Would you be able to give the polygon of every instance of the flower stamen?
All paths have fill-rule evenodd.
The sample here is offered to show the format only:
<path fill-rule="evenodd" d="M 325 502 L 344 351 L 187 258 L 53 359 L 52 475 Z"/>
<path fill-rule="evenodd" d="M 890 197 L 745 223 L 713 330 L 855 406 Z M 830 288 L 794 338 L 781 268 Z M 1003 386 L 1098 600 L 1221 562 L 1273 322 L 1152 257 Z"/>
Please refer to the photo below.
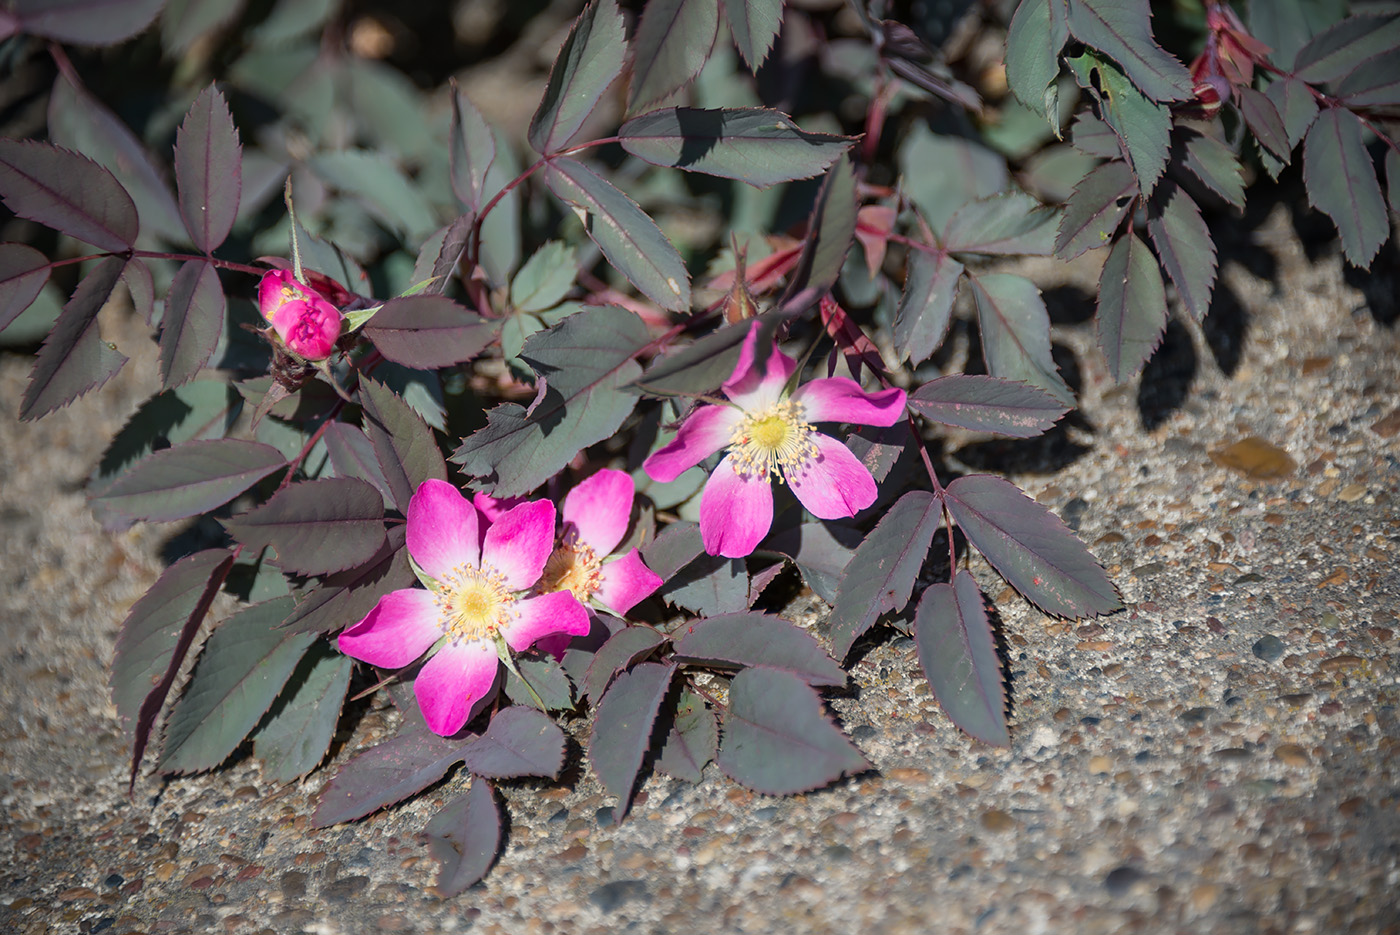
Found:
<path fill-rule="evenodd" d="M 503 575 L 489 567 L 477 568 L 459 566 L 440 579 L 435 601 L 445 634 L 455 643 L 480 639 L 490 639 L 517 615 L 513 607 L 517 599 L 507 586 Z"/>
<path fill-rule="evenodd" d="M 785 477 L 801 473 L 807 464 L 818 455 L 818 447 L 811 437 L 814 432 L 812 424 L 806 421 L 801 403 L 786 398 L 763 410 L 747 413 L 733 431 L 730 441 L 734 471 L 741 476 L 763 479 L 772 474 L 782 481 Z"/>
<path fill-rule="evenodd" d="M 571 533 L 565 536 L 549 557 L 536 589 L 540 594 L 568 590 L 581 602 L 587 602 L 602 584 L 601 568 L 602 564 L 593 548 L 574 539 Z"/>

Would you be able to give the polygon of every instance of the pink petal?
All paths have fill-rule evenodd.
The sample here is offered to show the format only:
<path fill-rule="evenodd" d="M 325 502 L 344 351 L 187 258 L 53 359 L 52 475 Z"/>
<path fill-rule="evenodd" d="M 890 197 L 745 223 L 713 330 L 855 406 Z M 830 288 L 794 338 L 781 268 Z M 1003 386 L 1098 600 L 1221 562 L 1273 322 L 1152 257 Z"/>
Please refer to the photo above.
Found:
<path fill-rule="evenodd" d="M 897 387 L 873 393 L 867 393 L 853 380 L 843 377 L 814 379 L 799 387 L 792 395 L 793 400 L 802 403 L 805 419 L 810 422 L 838 422 L 880 426 L 891 426 L 904 415 L 905 392 Z"/>
<path fill-rule="evenodd" d="M 405 589 L 386 593 L 362 620 L 342 632 L 338 639 L 338 646 L 343 653 L 382 668 L 402 668 L 415 660 L 431 647 L 443 634 L 434 593 L 420 589 Z"/>
<path fill-rule="evenodd" d="M 849 518 L 875 501 L 877 487 L 868 469 L 839 441 L 822 433 L 812 433 L 811 440 L 818 446 L 819 454 L 805 463 L 800 472 L 794 472 L 786 476 L 789 485 L 803 506 L 815 516 L 822 519 Z"/>
<path fill-rule="evenodd" d="M 528 498 L 524 496 L 504 498 L 496 498 L 479 492 L 473 495 L 472 503 L 480 513 L 487 524 L 494 523 L 499 516 L 506 511 L 520 504 L 527 502 Z"/>
<path fill-rule="evenodd" d="M 728 398 L 745 411 L 764 410 L 780 400 L 782 390 L 797 367 L 797 362 L 780 351 L 776 345 L 772 345 L 766 361 L 766 370 L 761 376 L 757 369 L 759 326 L 754 322 L 741 347 L 740 357 L 733 374 L 722 386 Z"/>
<path fill-rule="evenodd" d="M 619 615 L 625 615 L 633 606 L 653 593 L 661 586 L 663 580 L 643 563 L 638 551 L 634 548 L 615 561 L 603 565 L 600 573 L 601 583 L 592 598 L 609 610 Z"/>
<path fill-rule="evenodd" d="M 483 541 L 481 566 L 495 569 L 504 576 L 506 585 L 510 590 L 524 590 L 534 584 L 539 578 L 554 544 L 555 508 L 551 501 L 537 500 L 521 504 L 501 514 L 487 530 Z"/>
<path fill-rule="evenodd" d="M 421 483 L 411 498 L 407 512 L 406 542 L 410 555 L 423 571 L 436 580 L 443 580 L 451 570 L 463 566 L 476 568 L 480 561 L 477 512 L 456 487 L 444 480 L 428 479 Z"/>
<path fill-rule="evenodd" d="M 461 643 L 444 645 L 421 669 L 414 682 L 414 690 L 419 706 L 430 729 L 439 735 L 448 736 L 460 730 L 481 703 L 490 697 L 498 674 L 499 662 L 494 645 L 487 640 L 472 640 Z"/>
<path fill-rule="evenodd" d="M 643 466 L 646 472 L 653 480 L 664 483 L 673 481 L 686 470 L 697 465 L 707 457 L 727 446 L 734 429 L 744 417 L 743 412 L 735 407 L 716 405 L 704 405 L 695 409 L 680 425 L 676 438 L 647 458 Z"/>
<path fill-rule="evenodd" d="M 515 619 L 502 628 L 502 634 L 508 646 L 515 651 L 521 651 L 529 647 L 542 637 L 558 633 L 574 636 L 588 633 L 590 628 L 589 613 L 570 591 L 558 591 L 521 600 L 516 606 L 518 613 Z"/>
<path fill-rule="evenodd" d="M 562 520 L 566 527 L 572 525 L 577 533 L 578 541 L 592 548 L 599 557 L 609 555 L 623 539 L 629 523 L 635 491 L 635 487 L 632 477 L 624 471 L 607 469 L 599 471 L 576 486 L 563 500 Z"/>
<path fill-rule="evenodd" d="M 743 557 L 749 555 L 771 527 L 773 515 L 773 501 L 770 483 L 766 477 L 747 477 L 736 474 L 732 466 L 732 457 L 726 457 L 713 472 L 702 493 L 700 509 L 700 528 L 705 549 L 708 554 L 730 557 Z"/>
<path fill-rule="evenodd" d="M 266 273 L 259 282 L 258 292 L 260 312 L 265 319 L 271 321 L 275 312 L 286 302 L 296 299 L 306 299 L 306 292 L 295 279 L 292 271 L 279 269 Z"/>

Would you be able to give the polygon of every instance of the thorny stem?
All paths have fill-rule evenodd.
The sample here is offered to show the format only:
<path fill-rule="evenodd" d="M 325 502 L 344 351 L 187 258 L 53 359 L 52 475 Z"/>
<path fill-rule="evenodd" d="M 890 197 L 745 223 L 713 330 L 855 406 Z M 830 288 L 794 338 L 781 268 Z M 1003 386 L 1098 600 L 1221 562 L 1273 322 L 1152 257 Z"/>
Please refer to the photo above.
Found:
<path fill-rule="evenodd" d="M 55 260 L 51 260 L 46 267 L 52 269 L 89 261 L 115 257 L 169 260 L 183 262 L 197 260 L 204 261 L 218 268 L 258 276 L 265 274 L 268 270 L 263 268 L 219 259 L 204 255 L 179 254 L 144 250 L 132 250 L 124 252 L 107 252 Z"/>

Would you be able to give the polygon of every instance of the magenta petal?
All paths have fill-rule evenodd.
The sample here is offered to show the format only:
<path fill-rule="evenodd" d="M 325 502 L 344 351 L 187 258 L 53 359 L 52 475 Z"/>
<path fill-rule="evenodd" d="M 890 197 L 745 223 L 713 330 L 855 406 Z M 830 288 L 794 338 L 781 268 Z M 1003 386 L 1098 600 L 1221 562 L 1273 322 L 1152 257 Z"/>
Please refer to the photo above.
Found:
<path fill-rule="evenodd" d="M 878 426 L 891 426 L 903 416 L 906 396 L 902 389 L 894 388 L 868 394 L 852 379 L 841 377 L 815 379 L 799 387 L 793 394 L 792 399 L 802 404 L 804 417 L 808 422 L 839 422 Z"/>
<path fill-rule="evenodd" d="M 429 479 L 421 483 L 411 498 L 407 513 L 406 541 L 409 553 L 422 570 L 435 580 L 443 580 L 450 571 L 461 566 L 476 567 L 480 561 L 477 511 L 453 485 L 443 480 Z"/>
<path fill-rule="evenodd" d="M 462 728 L 479 704 L 490 697 L 499 670 L 499 661 L 494 644 L 485 640 L 473 640 L 457 644 L 449 643 L 443 646 L 420 670 L 414 682 L 415 695 L 428 726 L 434 733 L 444 736 L 452 735 Z"/>
<path fill-rule="evenodd" d="M 831 519 L 849 517 L 873 503 L 877 494 L 877 487 L 868 469 L 839 441 L 821 433 L 813 433 L 810 438 L 818 447 L 819 455 L 805 462 L 800 471 L 787 474 L 788 484 L 804 507 L 819 519 Z"/>
<path fill-rule="evenodd" d="M 643 563 L 638 551 L 634 548 L 618 559 L 602 566 L 600 584 L 592 598 L 614 614 L 624 615 L 636 604 L 656 591 L 664 581 Z"/>
<path fill-rule="evenodd" d="M 773 515 L 773 500 L 771 486 L 767 477 L 740 476 L 732 468 L 732 457 L 726 457 L 713 472 L 702 493 L 699 524 L 705 549 L 708 554 L 730 557 L 748 556 L 769 530 Z"/>
<path fill-rule="evenodd" d="M 515 651 L 523 651 L 542 637 L 557 633 L 581 635 L 589 633 L 590 623 L 587 611 L 571 592 L 566 590 L 553 592 L 522 600 L 516 605 L 517 617 L 502 628 L 502 634 L 508 646 Z"/>
<path fill-rule="evenodd" d="M 501 514 L 486 531 L 482 544 L 481 567 L 494 569 L 503 575 L 507 588 L 514 591 L 525 590 L 537 581 L 553 548 L 556 510 L 553 503 L 546 500 L 537 500 L 521 504 Z"/>
<path fill-rule="evenodd" d="M 727 396 L 744 411 L 751 411 L 765 409 L 779 401 L 783 388 L 796 369 L 797 362 L 780 351 L 775 344 L 771 346 L 765 365 L 765 372 L 761 375 L 757 369 L 759 326 L 754 322 L 741 347 L 740 357 L 733 374 L 722 386 Z"/>
<path fill-rule="evenodd" d="M 643 466 L 646 472 L 653 480 L 664 483 L 673 481 L 685 471 L 728 445 L 734 429 L 743 419 L 743 412 L 730 406 L 704 405 L 694 410 L 680 425 L 676 438 L 647 458 Z"/>
<path fill-rule="evenodd" d="M 576 531 L 578 541 L 590 547 L 599 556 L 608 556 L 622 540 L 629 524 L 635 491 L 635 487 L 632 477 L 624 471 L 603 469 L 581 482 L 563 499 L 562 520 L 566 527 L 572 525 Z"/>
<path fill-rule="evenodd" d="M 472 498 L 472 503 L 480 513 L 486 524 L 494 523 L 499 516 L 506 511 L 523 503 L 528 502 L 528 498 L 523 496 L 504 498 L 496 498 L 478 491 Z"/>
<path fill-rule="evenodd" d="M 342 632 L 338 639 L 339 649 L 347 655 L 379 667 L 395 669 L 408 665 L 424 653 L 443 633 L 434 593 L 420 589 L 405 589 L 386 593 L 362 620 Z"/>

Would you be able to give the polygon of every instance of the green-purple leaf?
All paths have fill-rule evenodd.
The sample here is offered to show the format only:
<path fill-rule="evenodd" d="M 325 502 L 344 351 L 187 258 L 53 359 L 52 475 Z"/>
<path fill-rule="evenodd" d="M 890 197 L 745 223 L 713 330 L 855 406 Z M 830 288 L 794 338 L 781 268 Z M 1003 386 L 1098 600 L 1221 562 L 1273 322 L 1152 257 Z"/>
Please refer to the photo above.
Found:
<path fill-rule="evenodd" d="M 49 278 L 50 266 L 48 258 L 34 248 L 18 243 L 2 243 L 0 247 L 0 332 L 31 305 Z"/>
<path fill-rule="evenodd" d="M 1179 60 L 1161 48 L 1152 37 L 1149 0 L 1071 0 L 1068 15 L 1068 29 L 1076 38 L 1114 59 L 1142 92 L 1155 101 L 1175 101 L 1190 99 L 1193 85 L 1190 74 Z"/>
<path fill-rule="evenodd" d="M 713 759 L 717 750 L 719 737 L 717 721 L 713 712 L 709 710 L 702 697 L 689 689 L 681 691 L 672 726 L 664 740 L 657 758 L 656 767 L 667 775 L 695 784 L 702 780 L 704 766 Z"/>
<path fill-rule="evenodd" d="M 236 540 L 252 548 L 273 548 L 278 554 L 277 566 L 292 572 L 308 575 L 333 573 L 363 564 L 375 557 L 385 544 L 382 497 L 373 486 L 356 478 L 326 478 L 294 484 L 280 491 L 264 505 L 226 520 L 225 527 Z"/>
<path fill-rule="evenodd" d="M 0 139 L 0 197 L 15 215 L 43 224 L 107 251 L 123 252 L 134 244 L 139 232 L 138 214 L 131 198 L 108 170 L 84 156 L 50 144 L 32 140 Z"/>
<path fill-rule="evenodd" d="M 725 14 L 735 44 L 751 71 L 756 73 L 766 58 L 779 31 L 784 13 L 784 0 L 724 0 Z"/>
<path fill-rule="evenodd" d="M 127 287 L 133 311 L 149 324 L 154 321 L 154 278 L 147 263 L 138 258 L 128 262 L 122 274 L 122 281 Z"/>
<path fill-rule="evenodd" d="M 405 731 L 350 760 L 324 788 L 312 818 L 313 827 L 326 827 L 340 822 L 354 820 L 409 797 L 439 781 L 453 765 L 461 760 L 464 754 L 464 740 L 440 737 L 419 726 L 416 730 Z"/>
<path fill-rule="evenodd" d="M 108 486 L 94 499 L 106 509 L 136 519 L 154 522 L 167 522 L 205 513 L 229 501 L 265 477 L 286 466 L 286 460 L 276 448 L 262 443 L 237 439 L 216 439 L 188 442 L 154 452 Z"/>
<path fill-rule="evenodd" d="M 1262 92 L 1247 87 L 1236 89 L 1239 96 L 1239 109 L 1255 140 L 1261 149 L 1276 160 L 1285 161 L 1290 157 L 1292 147 L 1289 142 L 1287 130 L 1277 108 L 1272 100 Z"/>
<path fill-rule="evenodd" d="M 371 441 L 395 504 L 401 512 L 406 513 L 410 499 L 421 483 L 428 479 L 447 480 L 447 471 L 445 462 L 432 431 L 407 402 L 384 385 L 367 378 L 361 378 L 360 401 L 364 411 L 364 431 Z"/>
<path fill-rule="evenodd" d="M 1011 90 L 1032 111 L 1052 121 L 1058 121 L 1058 94 L 1054 84 L 1060 69 L 1059 54 L 1068 38 L 1067 9 L 1066 0 L 1021 0 L 1008 27 L 1005 52 L 1006 77 Z"/>
<path fill-rule="evenodd" d="M 1304 181 L 1310 203 L 1331 217 L 1338 229 L 1347 258 L 1354 266 L 1367 268 L 1381 245 L 1389 235 L 1389 223 L 1374 165 L 1362 142 L 1362 123 L 1354 113 L 1342 107 L 1327 107 L 1319 114 L 1304 142 Z"/>
<path fill-rule="evenodd" d="M 423 294 L 389 300 L 364 326 L 363 333 L 387 359 L 414 368 L 435 369 L 475 359 L 495 338 L 496 326 L 444 296 Z"/>
<path fill-rule="evenodd" d="M 1286 77 L 1270 84 L 1266 90 L 1266 96 L 1275 107 L 1284 124 L 1289 152 L 1300 142 L 1318 114 L 1319 108 L 1311 89 L 1303 82 L 1293 77 Z"/>
<path fill-rule="evenodd" d="M 20 28 L 25 33 L 67 43 L 96 46 L 115 45 L 140 33 L 152 22 L 167 0 L 18 0 L 11 5 L 11 13 L 18 19 Z"/>
<path fill-rule="evenodd" d="M 758 550 L 776 552 L 788 558 L 797 568 L 806 584 L 830 605 L 835 603 L 840 583 L 856 547 L 863 539 L 860 532 L 852 528 L 817 521 L 804 523 L 775 532 L 761 543 Z"/>
<path fill-rule="evenodd" d="M 387 507 L 395 505 L 394 493 L 387 480 L 380 464 L 373 444 L 365 433 L 357 427 L 338 421 L 331 421 L 322 436 L 335 476 L 343 477 L 357 477 L 370 483 L 379 490 Z"/>
<path fill-rule="evenodd" d="M 1370 107 L 1400 107 L 1400 49 L 1392 49 L 1358 64 L 1337 86 L 1337 94 L 1349 108 L 1354 110 Z"/>
<path fill-rule="evenodd" d="M 662 307 L 674 311 L 688 309 L 690 300 L 690 281 L 684 262 L 674 246 L 649 216 L 631 199 L 588 167 L 572 158 L 559 158 L 547 163 L 544 175 L 545 183 L 557 197 L 583 214 L 586 231 L 611 264 L 645 295 Z"/>
<path fill-rule="evenodd" d="M 958 210 L 950 220 L 943 236 L 943 247 L 950 252 L 1001 255 L 1049 255 L 1053 249 L 1057 211 L 1042 204 L 1033 197 L 1023 192 L 1007 192 L 969 203 Z"/>
<path fill-rule="evenodd" d="M 674 655 L 677 661 L 728 668 L 735 667 L 769 666 L 789 672 L 816 687 L 840 687 L 846 683 L 845 671 L 831 659 L 809 633 L 779 617 L 758 613 L 747 612 L 723 615 L 690 622 L 677 631 Z"/>
<path fill-rule="evenodd" d="M 869 764 L 824 712 L 819 696 L 805 681 L 789 672 L 762 667 L 742 670 L 730 683 L 729 707 L 724 716 L 724 735 L 716 760 L 722 771 L 736 781 L 759 792 L 772 795 L 788 795 L 820 788 L 846 774 L 853 774 L 869 768 Z"/>
<path fill-rule="evenodd" d="M 1316 36 L 1298 51 L 1294 64 L 1293 73 L 1300 80 L 1315 84 L 1337 80 L 1347 75 L 1361 62 L 1400 46 L 1400 14 L 1391 13 L 1384 15 L 1360 15 L 1347 18 Z"/>
<path fill-rule="evenodd" d="M 804 131 L 782 112 L 765 108 L 711 109 L 675 107 L 645 113 L 624 123 L 618 134 L 624 149 L 646 162 L 743 181 L 761 189 L 777 183 L 817 176 L 854 143 L 849 137 Z"/>
<path fill-rule="evenodd" d="M 214 265 L 203 260 L 190 260 L 183 264 L 172 281 L 161 323 L 160 342 L 160 364 L 165 390 L 180 385 L 195 377 L 207 363 L 217 344 L 224 327 L 227 309 L 226 298 Z"/>
<path fill-rule="evenodd" d="M 1392 211 L 1400 212 L 1400 153 L 1393 149 L 1388 149 L 1385 158 L 1388 202 Z"/>
<path fill-rule="evenodd" d="M 642 549 L 642 555 L 647 566 L 666 581 L 703 552 L 703 541 L 697 524 L 692 522 L 675 522 L 665 527 L 656 538 Z"/>
<path fill-rule="evenodd" d="M 486 731 L 467 746 L 462 755 L 466 769 L 478 777 L 505 779 L 526 776 L 556 777 L 564 765 L 565 741 L 563 732 L 553 720 L 535 708 L 517 705 L 504 708 L 493 717 Z"/>
<path fill-rule="evenodd" d="M 211 549 L 187 556 L 165 570 L 133 607 L 121 625 L 109 682 L 118 714 L 133 744 L 131 779 L 133 785 L 151 730 L 197 631 L 232 566 L 234 557 L 225 549 Z"/>
<path fill-rule="evenodd" d="M 981 593 L 974 578 L 965 572 L 953 574 L 953 583 L 932 584 L 923 594 L 916 613 L 914 633 L 922 669 L 939 703 L 957 726 L 974 738 L 995 746 L 1009 746 L 1010 740 L 1006 721 L 1004 677 Z"/>
<path fill-rule="evenodd" d="M 1163 172 L 1169 155 L 1171 116 L 1169 109 L 1142 94 L 1112 62 L 1087 51 L 1081 55 L 1068 61 L 1081 87 L 1099 99 L 1104 120 L 1119 139 L 1130 160 L 1140 188 L 1145 194 L 1150 193 Z"/>
<path fill-rule="evenodd" d="M 491 785 L 483 780 L 472 781 L 468 791 L 445 806 L 428 822 L 423 831 L 426 838 L 430 857 L 440 865 L 438 878 L 432 892 L 439 898 L 446 899 L 459 895 L 484 877 L 494 861 L 501 842 L 502 826 L 500 813 Z"/>
<path fill-rule="evenodd" d="M 506 670 L 503 692 L 514 704 L 534 704 L 535 697 L 541 701 L 547 712 L 574 710 L 573 686 L 561 664 L 552 657 L 540 658 L 521 657 L 515 660 L 515 671 Z"/>
<path fill-rule="evenodd" d="M 1108 159 L 1118 159 L 1124 156 L 1122 147 L 1117 136 L 1108 124 L 1094 116 L 1092 112 L 1085 110 L 1077 115 L 1071 127 L 1071 141 L 1074 148 L 1087 155 Z"/>
<path fill-rule="evenodd" d="M 946 253 L 931 254 L 921 250 L 909 250 L 905 281 L 895 324 L 895 348 L 913 364 L 917 365 L 931 356 L 943 342 L 951 322 L 952 310 L 964 268 L 963 264 Z"/>
<path fill-rule="evenodd" d="M 750 582 L 743 559 L 712 555 L 701 555 L 682 569 L 668 577 L 657 595 L 668 603 L 692 610 L 703 615 L 713 615 L 743 610 L 747 607 Z"/>
<path fill-rule="evenodd" d="M 311 647 L 298 665 L 287 685 L 253 735 L 254 753 L 263 763 L 263 775 L 276 782 L 290 782 L 310 772 L 321 763 L 332 740 L 348 686 L 354 660 L 321 642 Z"/>
<path fill-rule="evenodd" d="M 121 257 L 110 257 L 101 261 L 80 283 L 58 317 L 38 354 L 21 403 L 20 418 L 27 421 L 46 414 L 67 404 L 77 397 L 103 384 L 121 368 L 127 358 L 101 338 L 96 316 L 108 299 L 120 278 L 125 262 Z"/>
<path fill-rule="evenodd" d="M 1245 203 L 1244 186 L 1240 164 L 1231 150 L 1215 138 L 1204 134 L 1191 134 L 1185 144 L 1185 153 L 1183 163 L 1189 171 L 1228 202 L 1241 210 Z"/>
<path fill-rule="evenodd" d="M 166 773 L 189 773 L 212 769 L 226 759 L 257 724 L 281 692 L 294 669 L 315 638 L 312 634 L 290 634 L 275 627 L 292 608 L 291 597 L 280 597 L 245 608 L 218 626 L 207 640 L 184 693 L 169 714 L 158 769 Z"/>
<path fill-rule="evenodd" d="M 653 628 L 644 626 L 626 626 L 610 636 L 607 640 L 595 653 L 580 687 L 585 698 L 597 699 L 604 693 L 615 675 L 649 654 L 665 641 L 665 637 Z"/>
<path fill-rule="evenodd" d="M 808 224 L 807 238 L 787 286 L 778 304 L 787 311 L 797 313 L 815 304 L 836 282 L 855 233 L 858 209 L 854 171 L 850 159 L 843 157 L 837 161 L 827 173 L 818 192 Z"/>
<path fill-rule="evenodd" d="M 1158 265 L 1148 248 L 1135 233 L 1129 233 L 1116 241 L 1102 269 L 1096 315 L 1098 339 L 1107 359 L 1110 372 L 1118 382 L 1126 382 L 1140 370 L 1159 342 L 1166 325 L 1167 311 L 1164 287 Z M 1173 253 L 1173 263 L 1193 263 L 1196 261 Z M 1162 238 L 1175 251 L 1183 245 L 1168 236 Z M 1187 289 L 1195 289 L 1198 284 L 1193 280 L 1187 280 Z M 1188 276 L 1195 273 L 1193 268 L 1182 274 Z M 1181 215 L 1176 215 L 1178 224 L 1182 219 Z M 1181 193 L 1180 198 L 1190 200 Z"/>
<path fill-rule="evenodd" d="M 945 504 L 966 537 L 1013 587 L 1047 613 L 1075 619 L 1110 613 L 1122 608 L 1122 603 L 1112 583 L 1090 553 L 1059 518 L 1004 479 L 989 475 L 968 475 L 952 481 L 945 490 Z"/>
<path fill-rule="evenodd" d="M 449 157 L 449 169 L 452 188 L 459 201 L 474 212 L 483 205 L 486 174 L 495 160 L 496 153 L 495 138 L 481 113 L 453 83 Z"/>
<path fill-rule="evenodd" d="M 619 799 L 616 815 L 619 822 L 630 806 L 634 787 L 646 754 L 651 747 L 654 723 L 661 704 L 669 690 L 676 666 L 646 661 L 620 675 L 598 701 L 588 745 L 588 755 L 594 771 L 607 793 Z"/>
<path fill-rule="evenodd" d="M 328 633 L 355 624 L 364 618 L 384 595 L 392 591 L 411 588 L 416 580 L 404 545 L 405 533 L 403 524 L 388 528 L 386 545 L 371 559 L 358 567 L 324 577 L 320 584 L 298 598 L 299 603 L 280 625 L 284 628 L 296 632 Z"/>
<path fill-rule="evenodd" d="M 1104 246 L 1112 241 L 1117 230 L 1137 195 L 1137 182 L 1130 167 L 1123 160 L 1114 160 L 1096 167 L 1081 180 L 1065 204 L 1055 245 L 1056 254 L 1064 260 L 1072 259 L 1088 250 Z"/>
<path fill-rule="evenodd" d="M 241 194 L 241 146 L 238 133 L 223 96 L 215 86 L 210 85 L 194 101 L 178 131 L 174 154 L 175 168 L 181 213 L 195 248 L 208 255 L 226 239 L 237 216 Z"/>
<path fill-rule="evenodd" d="M 697 74 L 708 58 L 718 31 L 719 19 L 719 0 L 653 0 L 646 4 L 631 42 L 633 57 L 627 109 L 633 110 L 661 99 L 680 89 Z"/>
<path fill-rule="evenodd" d="M 1154 196 L 1148 213 L 1147 228 L 1162 266 L 1175 284 L 1180 302 L 1196 321 L 1202 321 L 1208 311 L 1217 268 L 1215 246 L 1196 202 L 1182 189 L 1171 183 L 1161 186 Z M 1130 312 L 1139 324 L 1133 330 L 1139 332 L 1138 339 L 1145 338 L 1159 309 L 1150 303 L 1156 293 L 1150 286 L 1151 277 L 1144 274 L 1144 281 L 1140 285 L 1149 290 L 1136 299 L 1149 304 Z M 1147 263 L 1134 255 L 1123 271 L 1129 271 L 1134 263 Z M 1158 331 L 1165 326 L 1165 308 L 1156 324 Z M 1156 346 L 1158 334 L 1154 332 L 1148 352 Z M 1105 284 L 1109 274 L 1104 272 Z"/>
<path fill-rule="evenodd" d="M 934 422 L 982 432 L 1021 438 L 1030 438 L 1045 432 L 1068 411 L 1067 407 L 1041 389 L 1022 382 L 982 375 L 952 374 L 936 379 L 917 388 L 908 397 L 908 407 Z"/>
<path fill-rule="evenodd" d="M 907 492 L 889 510 L 859 546 L 847 565 L 830 619 L 832 655 L 838 662 L 845 659 L 855 641 L 871 627 L 882 614 L 901 609 L 907 604 L 942 517 L 941 505 L 933 494 L 919 490 Z"/>
<path fill-rule="evenodd" d="M 657 358 L 640 378 L 629 385 L 643 392 L 664 396 L 708 393 L 730 378 L 738 361 L 742 345 L 752 326 L 751 321 L 745 320 L 718 330 L 676 351 Z"/>
<path fill-rule="evenodd" d="M 1051 356 L 1048 315 L 1038 289 L 1028 280 L 1012 274 L 993 273 L 969 278 L 973 290 L 982 340 L 982 350 L 990 373 L 994 376 L 1026 382 L 1039 387 L 1067 406 L 1074 404 L 1073 395 L 1060 376 Z"/>
<path fill-rule="evenodd" d="M 614 0 L 591 0 L 576 20 L 553 65 L 543 98 L 531 121 L 527 137 L 531 145 L 540 154 L 552 154 L 566 146 L 577 132 L 598 101 L 622 70 L 626 48 L 622 16 Z"/>

